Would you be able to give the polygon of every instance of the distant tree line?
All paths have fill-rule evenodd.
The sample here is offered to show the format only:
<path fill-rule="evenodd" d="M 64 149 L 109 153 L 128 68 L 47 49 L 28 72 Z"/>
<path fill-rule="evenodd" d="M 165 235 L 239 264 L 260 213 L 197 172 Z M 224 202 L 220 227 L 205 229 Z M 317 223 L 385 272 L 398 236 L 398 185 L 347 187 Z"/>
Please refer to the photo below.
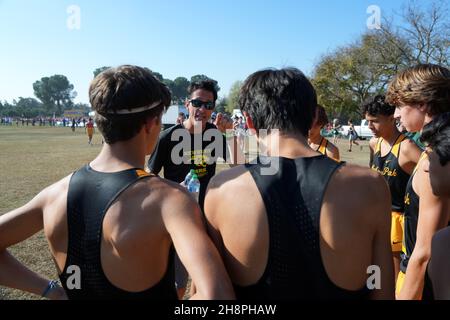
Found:
<path fill-rule="evenodd" d="M 330 116 L 344 120 L 361 118 L 360 105 L 369 96 L 385 92 L 388 84 L 398 71 L 419 63 L 434 63 L 449 67 L 450 63 L 450 19 L 448 3 L 435 1 L 422 6 L 413 1 L 408 3 L 397 16 L 403 22 L 399 25 L 393 25 L 394 16 L 384 16 L 380 30 L 370 30 L 361 35 L 351 43 L 337 48 L 319 58 L 310 77 L 316 89 L 319 103 L 324 106 Z M 0 101 L 0 116 L 20 116 L 31 117 L 39 115 L 61 115 L 66 109 L 76 109 L 89 110 L 89 104 L 74 104 L 73 100 L 77 94 L 74 87 L 64 75 L 54 75 L 37 80 L 33 85 L 35 98 L 20 98 L 10 103 Z M 182 104 L 188 96 L 188 88 L 190 83 L 210 78 L 202 74 L 193 76 L 190 80 L 184 77 L 178 77 L 173 80 L 164 78 L 162 74 L 152 71 L 155 77 L 167 85 L 172 93 L 173 104 Z M 242 81 L 235 81 L 227 95 L 220 97 L 216 104 L 216 111 L 229 113 L 238 108 L 237 102 Z M 105 66 L 93 70 L 94 77 L 110 67 Z M 220 88 L 215 80 L 218 92 Z"/>
<path fill-rule="evenodd" d="M 44 77 L 33 83 L 33 87 L 35 98 L 25 98 L 21 97 L 10 102 L 0 100 L 0 116 L 32 118 L 40 116 L 62 116 L 65 110 L 75 109 L 84 111 L 86 114 L 91 110 L 90 105 L 82 103 L 75 104 L 73 100 L 77 97 L 77 93 L 67 77 L 63 75 L 55 75 L 48 77 Z M 202 74 L 192 76 L 190 80 L 184 77 L 178 77 L 173 80 L 164 78 L 160 73 L 152 71 L 153 75 L 166 84 L 172 93 L 172 104 L 182 104 L 188 96 L 188 88 L 191 83 L 207 79 L 211 80 L 215 82 L 217 91 L 220 91 L 217 81 L 212 79 L 207 76 Z M 105 66 L 93 70 L 94 77 L 110 67 Z"/>

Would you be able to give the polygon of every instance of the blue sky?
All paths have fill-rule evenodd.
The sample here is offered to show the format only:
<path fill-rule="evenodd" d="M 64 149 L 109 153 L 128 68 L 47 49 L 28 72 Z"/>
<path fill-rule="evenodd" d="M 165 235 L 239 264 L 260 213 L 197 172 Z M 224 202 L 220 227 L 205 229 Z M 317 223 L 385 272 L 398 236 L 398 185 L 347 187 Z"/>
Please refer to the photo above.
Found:
<path fill-rule="evenodd" d="M 251 72 L 268 67 L 296 66 L 308 74 L 322 54 L 353 41 L 367 29 L 366 24 L 369 15 L 366 11 L 369 5 L 380 6 L 382 15 L 390 15 L 394 10 L 399 11 L 405 1 L 379 0 L 307 0 L 270 0 L 266 1 L 256 0 L 168 0 L 129 1 L 99 0 L 92 1 L 78 0 L 0 0 L 0 99 L 9 101 L 20 96 L 33 97 L 32 83 L 42 77 L 57 74 L 66 75 L 78 93 L 77 102 L 88 102 L 88 87 L 95 68 L 106 65 L 135 64 L 148 67 L 171 79 L 180 76 L 190 77 L 196 74 L 205 74 L 217 80 L 222 89 L 219 95 L 227 94 L 232 83 L 237 80 L 244 80 Z M 66 10 L 71 4 L 80 7 L 80 30 L 69 30 L 66 21 L 72 17 Z"/>

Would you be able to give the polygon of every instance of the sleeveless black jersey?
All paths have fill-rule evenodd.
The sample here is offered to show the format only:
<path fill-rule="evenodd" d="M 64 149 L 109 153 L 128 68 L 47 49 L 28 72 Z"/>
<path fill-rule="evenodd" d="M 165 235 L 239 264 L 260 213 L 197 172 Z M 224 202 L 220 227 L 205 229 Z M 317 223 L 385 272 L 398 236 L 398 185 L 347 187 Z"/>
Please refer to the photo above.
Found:
<path fill-rule="evenodd" d="M 391 208 L 392 211 L 400 212 L 404 212 L 405 205 L 404 204 L 405 191 L 410 177 L 399 165 L 399 158 L 401 143 L 406 137 L 402 134 L 400 134 L 394 143 L 390 151 L 385 156 L 381 157 L 381 144 L 383 140 L 382 137 L 378 139 L 371 168 L 383 175 L 389 186 L 392 201 Z"/>
<path fill-rule="evenodd" d="M 319 228 L 321 207 L 325 190 L 332 175 L 344 163 L 339 163 L 325 156 L 321 155 L 316 157 L 295 159 L 258 157 L 259 164 L 247 164 L 246 168 L 251 174 L 257 186 L 265 205 L 269 226 L 270 239 L 268 260 L 264 273 L 256 284 L 244 287 L 234 285 L 237 299 L 252 300 L 281 299 L 285 300 L 298 299 L 357 299 L 366 298 L 369 290 L 365 288 L 359 291 L 349 291 L 338 287 L 329 279 L 322 261 L 320 249 L 320 232 Z M 279 166 L 274 175 L 267 175 L 263 171 L 278 161 Z"/>
<path fill-rule="evenodd" d="M 144 291 L 135 293 L 124 291 L 110 283 L 103 271 L 101 263 L 101 248 L 103 220 L 108 209 L 122 192 L 141 179 L 151 176 L 141 169 L 131 169 L 113 173 L 97 172 L 87 165 L 74 173 L 70 180 L 67 203 L 68 235 L 68 248 L 66 264 L 60 278 L 63 287 L 69 299 L 82 299 L 86 300 L 97 299 L 177 299 L 174 283 L 173 248 L 171 248 L 168 258 L 168 266 L 165 274 L 159 283 Z M 72 273 L 70 266 L 77 266 L 81 272 L 81 289 L 67 287 Z"/>
<path fill-rule="evenodd" d="M 400 270 L 404 273 L 406 273 L 408 263 L 414 249 L 417 238 L 417 232 L 419 212 L 419 206 L 420 198 L 413 189 L 413 179 L 421 161 L 428 156 L 424 151 L 415 169 L 408 182 L 404 200 L 405 204 L 404 219 L 404 233 L 401 257 Z M 422 297 L 423 300 L 433 300 L 433 295 L 432 284 L 427 272 L 426 271 L 424 281 L 424 287 Z"/>
<path fill-rule="evenodd" d="M 402 252 L 401 257 L 402 259 L 400 267 L 402 272 L 406 273 L 407 266 L 410 258 L 415 246 L 418 222 L 419 212 L 419 207 L 420 197 L 416 193 L 413 188 L 413 179 L 421 161 L 428 156 L 424 151 L 413 173 L 410 178 L 407 186 L 404 200 L 405 204 L 404 221 L 404 236 Z"/>
<path fill-rule="evenodd" d="M 417 164 L 416 168 L 410 178 L 406 188 L 406 192 L 404 198 L 405 207 L 404 216 L 404 236 L 401 257 L 401 262 L 400 267 L 402 272 L 406 274 L 406 270 L 408 263 L 409 259 L 415 246 L 416 240 L 416 236 L 418 220 L 419 208 L 419 197 L 414 190 L 412 185 L 413 179 L 417 169 L 418 165 Z"/>

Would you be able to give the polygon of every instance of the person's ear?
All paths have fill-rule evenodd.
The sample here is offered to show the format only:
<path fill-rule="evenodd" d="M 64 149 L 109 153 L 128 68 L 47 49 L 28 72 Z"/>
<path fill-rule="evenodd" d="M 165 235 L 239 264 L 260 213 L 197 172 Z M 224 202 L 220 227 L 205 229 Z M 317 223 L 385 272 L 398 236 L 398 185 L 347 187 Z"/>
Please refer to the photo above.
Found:
<path fill-rule="evenodd" d="M 144 127 L 146 131 L 146 133 L 150 133 L 150 132 L 154 127 L 159 125 L 161 121 L 161 118 L 158 116 L 154 116 L 156 117 L 148 117 L 146 120 Z"/>
<path fill-rule="evenodd" d="M 391 123 L 396 124 L 396 120 L 394 116 L 394 114 L 393 114 L 388 117 L 390 118 L 388 118 Z"/>
<path fill-rule="evenodd" d="M 252 118 L 250 116 L 248 113 L 249 112 L 244 111 L 243 113 L 246 119 L 246 123 L 249 129 L 251 129 L 255 130 L 255 129 Z"/>
<path fill-rule="evenodd" d="M 255 134 L 256 132 L 256 130 L 253 121 L 251 117 L 248 113 L 249 112 L 244 111 L 243 113 L 246 119 L 246 123 L 251 135 Z"/>
<path fill-rule="evenodd" d="M 190 103 L 188 98 L 186 98 L 185 101 L 185 106 L 187 110 L 188 108 Z"/>
<path fill-rule="evenodd" d="M 422 104 L 420 105 L 419 106 L 419 110 L 425 113 L 429 113 L 429 108 L 427 104 Z"/>

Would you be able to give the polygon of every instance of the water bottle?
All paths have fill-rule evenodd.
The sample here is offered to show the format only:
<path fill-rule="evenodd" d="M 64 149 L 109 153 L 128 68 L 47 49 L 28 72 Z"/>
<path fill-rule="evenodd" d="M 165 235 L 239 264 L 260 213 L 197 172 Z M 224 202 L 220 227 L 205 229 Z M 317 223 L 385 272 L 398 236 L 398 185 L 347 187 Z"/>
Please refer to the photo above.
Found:
<path fill-rule="evenodd" d="M 189 183 L 189 182 L 194 174 L 195 174 L 195 170 L 193 169 L 191 169 L 189 173 L 186 176 L 183 183 L 186 188 L 187 188 L 187 187 Z"/>
<path fill-rule="evenodd" d="M 198 197 L 200 189 L 200 182 L 197 175 L 194 173 L 187 186 L 188 191 L 194 196 L 197 201 L 198 201 Z"/>

